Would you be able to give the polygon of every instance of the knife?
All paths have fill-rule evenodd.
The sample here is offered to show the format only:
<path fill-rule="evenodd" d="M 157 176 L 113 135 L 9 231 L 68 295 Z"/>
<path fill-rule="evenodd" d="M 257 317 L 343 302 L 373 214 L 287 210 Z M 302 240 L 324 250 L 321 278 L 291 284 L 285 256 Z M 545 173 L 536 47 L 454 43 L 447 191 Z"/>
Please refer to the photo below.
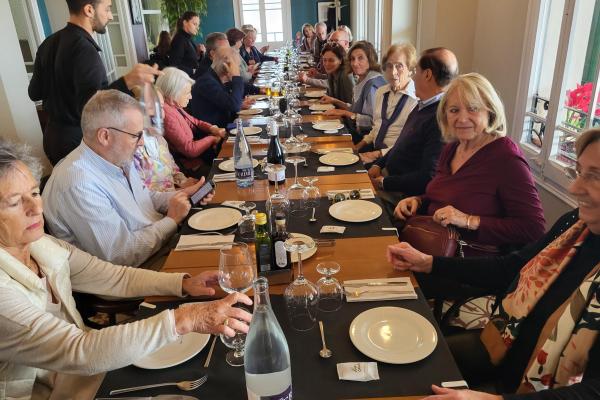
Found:
<path fill-rule="evenodd" d="M 375 282 L 353 283 L 344 283 L 344 286 L 354 287 L 371 286 L 406 286 L 408 282 L 400 281 L 395 281 L 391 282 Z"/>
<path fill-rule="evenodd" d="M 175 394 L 169 394 L 165 395 L 152 396 L 138 397 L 121 397 L 99 398 L 94 399 L 96 400 L 126 400 L 124 399 L 131 400 L 198 400 L 198 398 L 191 396 Z"/>

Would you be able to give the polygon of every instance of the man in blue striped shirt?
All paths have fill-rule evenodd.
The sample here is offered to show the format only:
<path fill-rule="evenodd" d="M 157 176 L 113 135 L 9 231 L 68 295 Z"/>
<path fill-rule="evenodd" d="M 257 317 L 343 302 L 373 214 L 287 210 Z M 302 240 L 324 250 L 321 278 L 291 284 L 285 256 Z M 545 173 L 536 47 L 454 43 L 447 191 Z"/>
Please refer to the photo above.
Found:
<path fill-rule="evenodd" d="M 204 178 L 195 185 L 176 192 L 152 192 L 145 187 L 132 163 L 134 153 L 137 147 L 143 145 L 143 113 L 139 103 L 131 97 L 115 90 L 98 91 L 84 107 L 82 115 L 83 142 L 56 165 L 43 193 L 45 219 L 50 231 L 55 237 L 64 240 L 93 255 L 116 264 L 145 267 L 155 269 L 161 268 L 155 261 L 157 253 L 163 253 L 181 221 L 186 217 L 191 206 L 188 197 L 203 184 Z M 211 200 L 209 195 L 204 202 Z"/>

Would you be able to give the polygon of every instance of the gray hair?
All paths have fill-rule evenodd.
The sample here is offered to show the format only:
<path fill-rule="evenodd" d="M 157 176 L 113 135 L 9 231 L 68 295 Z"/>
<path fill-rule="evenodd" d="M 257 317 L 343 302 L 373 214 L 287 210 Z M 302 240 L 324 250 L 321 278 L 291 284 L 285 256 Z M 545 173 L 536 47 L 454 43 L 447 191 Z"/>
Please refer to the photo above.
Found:
<path fill-rule="evenodd" d="M 175 67 L 168 67 L 163 69 L 164 74 L 158 77 L 156 81 L 156 86 L 163 94 L 166 99 L 173 100 L 177 99 L 188 84 L 194 85 L 195 81 L 189 77 L 187 73 Z"/>
<path fill-rule="evenodd" d="M 83 109 L 81 119 L 81 125 L 84 138 L 92 139 L 96 134 L 99 129 L 108 127 L 123 128 L 125 127 L 127 119 L 123 111 L 129 108 L 143 113 L 143 109 L 139 103 L 132 97 L 119 91 L 111 89 L 112 90 L 100 90 L 87 102 Z"/>
<path fill-rule="evenodd" d="M 214 32 L 207 35 L 205 43 L 206 50 L 208 53 L 212 50 L 216 50 L 217 46 L 216 47 L 216 42 L 220 40 L 224 40 L 228 42 L 229 44 L 226 34 L 222 32 Z"/>
<path fill-rule="evenodd" d="M 233 48 L 228 47 L 226 48 L 218 48 L 214 55 L 213 61 L 211 66 L 217 75 L 221 75 L 227 72 L 227 68 L 225 65 L 228 61 L 239 64 L 241 62 L 239 52 Z"/>
<path fill-rule="evenodd" d="M 40 162 L 36 157 L 31 154 L 31 147 L 24 143 L 14 142 L 0 137 L 0 178 L 4 178 L 8 172 L 16 169 L 16 164 L 19 162 L 23 163 L 30 171 L 36 180 L 39 182 L 42 176 L 42 167 Z"/>
<path fill-rule="evenodd" d="M 327 30 L 327 26 L 325 22 L 317 22 L 314 26 L 315 32 L 317 28 L 317 27 L 321 27 L 325 28 L 326 32 Z"/>

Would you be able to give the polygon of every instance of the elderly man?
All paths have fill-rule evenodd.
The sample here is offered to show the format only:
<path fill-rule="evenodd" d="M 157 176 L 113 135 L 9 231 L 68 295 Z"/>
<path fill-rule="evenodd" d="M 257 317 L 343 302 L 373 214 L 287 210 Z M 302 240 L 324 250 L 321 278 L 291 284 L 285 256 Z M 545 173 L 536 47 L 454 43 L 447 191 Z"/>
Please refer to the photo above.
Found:
<path fill-rule="evenodd" d="M 315 26 L 315 37 L 313 47 L 313 56 L 315 64 L 319 64 L 321 55 L 321 51 L 327 41 L 327 25 L 323 22 L 318 22 Z"/>
<path fill-rule="evenodd" d="M 199 64 L 196 74 L 191 78 L 196 78 L 200 77 L 211 69 L 211 66 L 214 58 L 214 54 L 217 49 L 221 47 L 229 47 L 229 42 L 227 37 L 224 33 L 220 32 L 211 32 L 206 38 L 205 47 L 206 45 L 206 55 Z"/>
<path fill-rule="evenodd" d="M 227 45 L 226 47 L 220 47 L 215 50 L 211 69 L 197 80 L 192 89 L 192 98 L 189 104 L 189 111 L 196 118 L 217 126 L 224 127 L 234 120 L 237 113 L 244 108 L 248 108 L 254 100 L 248 99 L 244 100 L 245 85 L 240 74 L 240 59 L 239 52 Z"/>
<path fill-rule="evenodd" d="M 378 158 L 369 170 L 369 175 L 374 186 L 384 192 L 381 196 L 395 205 L 400 198 L 409 195 L 415 195 L 423 193 L 427 184 L 431 179 L 435 171 L 437 161 L 443 145 L 441 137 L 441 132 L 437 122 L 436 115 L 437 107 L 446 87 L 458 73 L 458 63 L 456 57 L 450 50 L 443 48 L 432 48 L 424 51 L 418 61 L 413 79 L 415 86 L 416 95 L 420 100 L 418 104 L 410 113 L 399 136 L 391 150 L 382 157 Z M 379 152 L 361 153 L 363 162 L 371 162 L 379 156 Z"/>
<path fill-rule="evenodd" d="M 108 87 L 107 74 L 99 54 L 100 48 L 92 36 L 93 33 L 104 34 L 108 24 L 113 18 L 111 10 L 112 0 L 66 0 L 70 15 L 67 26 L 48 37 L 39 47 L 36 57 L 33 74 L 28 90 L 29 96 L 34 101 L 42 100 L 44 109 L 50 117 L 43 136 L 43 148 L 50 162 L 54 165 L 79 145 L 82 139 L 80 121 L 83 107 L 96 91 Z M 138 63 L 129 73 L 112 83 L 110 87 L 126 92 L 135 86 L 142 85 L 146 82 L 153 82 L 154 76 L 160 74 L 157 68 Z"/>
<path fill-rule="evenodd" d="M 115 90 L 98 91 L 83 108 L 82 119 L 83 142 L 55 167 L 43 193 L 45 208 L 44 214 L 50 231 L 54 236 L 102 259 L 116 264 L 138 266 L 153 269 L 161 268 L 160 258 L 167 252 L 167 244 L 190 209 L 189 195 L 199 189 L 205 179 L 192 186 L 176 192 L 153 192 L 146 189 L 133 165 L 133 156 L 136 148 L 143 144 L 143 114 L 139 103 L 131 97 Z"/>

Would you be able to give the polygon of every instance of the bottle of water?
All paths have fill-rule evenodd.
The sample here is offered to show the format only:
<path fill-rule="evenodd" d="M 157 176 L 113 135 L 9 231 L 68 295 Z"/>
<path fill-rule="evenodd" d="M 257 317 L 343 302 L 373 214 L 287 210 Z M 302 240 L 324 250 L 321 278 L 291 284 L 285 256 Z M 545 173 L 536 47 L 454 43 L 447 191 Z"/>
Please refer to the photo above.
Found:
<path fill-rule="evenodd" d="M 272 310 L 269 299 L 268 280 L 262 276 L 254 281 L 254 310 L 249 332 L 246 339 L 244 367 L 248 399 L 253 400 L 267 399 L 272 400 L 292 400 L 292 388 L 289 349 L 283 332 Z"/>
<path fill-rule="evenodd" d="M 252 186 L 254 181 L 254 173 L 251 150 L 244 133 L 242 120 L 239 117 L 236 121 L 237 131 L 233 150 L 235 174 L 237 186 L 243 188 Z"/>

